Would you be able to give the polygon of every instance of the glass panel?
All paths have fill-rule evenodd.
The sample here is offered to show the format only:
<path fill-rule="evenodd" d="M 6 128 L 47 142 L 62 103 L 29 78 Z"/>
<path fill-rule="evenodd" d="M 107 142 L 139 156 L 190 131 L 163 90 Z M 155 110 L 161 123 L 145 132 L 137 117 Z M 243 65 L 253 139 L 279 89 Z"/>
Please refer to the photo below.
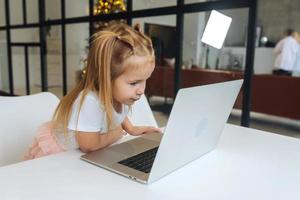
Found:
<path fill-rule="evenodd" d="M 182 87 L 187 87 L 232 80 L 243 78 L 245 65 L 245 40 L 248 15 L 248 9 L 229 9 L 227 10 L 218 11 L 232 18 L 232 22 L 227 35 L 223 46 L 221 49 L 217 49 L 201 42 L 201 38 L 211 12 L 203 12 L 187 14 L 184 15 L 184 28 L 182 60 L 183 64 L 182 75 Z M 235 108 L 229 120 L 230 123 L 240 124 L 241 109 L 242 101 L 242 93 L 240 93 L 235 105 Z"/>
<path fill-rule="evenodd" d="M 22 0 L 11 0 L 9 1 L 10 13 L 10 24 L 13 25 L 19 24 L 23 24 L 23 15 L 22 4 Z"/>
<path fill-rule="evenodd" d="M 46 19 L 46 20 L 53 19 L 60 19 L 61 17 L 61 1 L 59 0 L 45 0 Z"/>
<path fill-rule="evenodd" d="M 62 59 L 61 52 L 62 54 L 61 47 L 61 26 L 51 26 L 51 28 L 48 35 L 47 36 L 47 58 L 48 86 L 48 90 L 53 93 L 59 97 L 63 96 L 62 95 L 62 62 L 61 57 Z"/>
<path fill-rule="evenodd" d="M 13 75 L 14 93 L 18 95 L 26 95 L 26 84 L 25 67 L 25 63 L 24 48 L 22 47 L 13 47 L 12 50 L 12 57 Z"/>
<path fill-rule="evenodd" d="M 8 71 L 7 54 L 7 50 L 6 35 L 6 31 L 0 31 L 0 90 L 7 92 L 9 92 L 9 82 Z"/>
<path fill-rule="evenodd" d="M 145 93 L 150 99 L 150 104 L 153 110 L 154 110 L 154 114 L 158 122 L 159 126 L 165 126 L 171 108 L 173 103 L 174 92 L 174 70 L 175 58 L 176 17 L 175 15 L 166 15 L 168 16 L 149 17 L 139 18 L 133 19 L 133 24 L 140 23 L 142 30 L 152 39 L 153 45 L 155 51 L 156 59 L 156 66 L 154 71 L 151 76 L 147 82 Z"/>
<path fill-rule="evenodd" d="M 11 29 L 11 41 L 14 42 L 39 42 L 39 28 L 27 28 L 23 29 Z"/>
<path fill-rule="evenodd" d="M 29 57 L 29 70 L 30 78 L 29 76 L 30 84 L 30 93 L 32 94 L 36 93 L 41 92 L 41 81 L 40 66 L 41 68 L 40 61 L 40 48 L 38 47 L 31 47 L 28 49 Z"/>
<path fill-rule="evenodd" d="M 176 0 L 160 1 L 156 1 L 142 0 L 133 0 L 132 3 L 133 10 L 140 10 L 154 8 L 166 7 L 170 6 L 174 6 L 178 3 L 177 2 Z"/>
<path fill-rule="evenodd" d="M 74 87 L 76 78 L 76 71 L 82 69 L 84 65 L 83 60 L 86 59 L 87 55 L 88 44 L 89 32 L 89 24 L 87 23 L 81 23 L 79 24 L 74 24 L 66 25 L 66 31 L 67 39 L 66 37 L 67 55 L 67 75 L 68 73 L 67 81 L 68 91 Z"/>
<path fill-rule="evenodd" d="M 237 71 L 242 71 L 245 69 L 246 53 L 247 32 L 248 16 L 248 8 L 243 8 L 241 9 L 234 9 L 222 10 L 221 12 L 226 15 L 232 18 L 231 25 L 229 29 L 228 34 L 224 42 L 224 46 L 221 50 L 216 56 L 220 56 L 215 61 L 217 62 L 215 66 L 221 69 Z M 213 56 L 216 52 L 212 50 L 212 56 L 208 59 L 214 59 Z"/>
<path fill-rule="evenodd" d="M 65 0 L 65 4 L 66 12 L 65 10 L 66 16 L 66 18 L 70 18 L 75 17 L 85 16 L 89 15 L 89 0 Z"/>
<path fill-rule="evenodd" d="M 250 127 L 295 137 L 299 137 L 300 127 L 300 107 L 299 103 L 300 99 L 299 93 L 300 83 L 300 78 L 295 76 L 300 76 L 300 51 L 293 51 L 292 49 L 300 48 L 300 41 L 296 42 L 297 37 L 294 36 L 286 37 L 285 31 L 289 28 L 300 32 L 300 25 L 299 21 L 300 15 L 299 11 L 300 1 L 292 1 L 288 3 L 279 0 L 276 5 L 265 1 L 258 1 L 257 19 L 258 25 L 256 29 L 257 33 L 255 60 L 254 65 L 254 75 L 252 79 L 252 86 L 251 119 Z M 288 48 L 284 48 L 290 53 L 274 53 L 275 45 L 280 42 Z M 282 69 L 287 71 L 281 71 L 276 75 L 271 74 L 276 64 L 276 69 Z M 277 62 L 279 57 L 289 62 Z M 293 73 L 291 77 L 283 74 L 287 72 Z M 289 41 L 288 44 L 284 42 Z M 286 54 L 289 58 L 285 57 Z"/>
<path fill-rule="evenodd" d="M 26 0 L 27 19 L 27 23 L 38 23 L 39 21 L 39 15 L 38 0 Z"/>
<path fill-rule="evenodd" d="M 27 90 L 26 89 L 26 82 L 25 61 L 25 54 L 24 47 L 13 47 L 12 50 L 13 81 L 14 85 L 14 93 L 18 95 L 26 95 Z M 39 48 L 35 47 L 32 47 L 28 48 L 28 60 L 29 68 L 30 94 L 41 92 L 40 63 L 40 59 Z"/>
<path fill-rule="evenodd" d="M 5 5 L 4 0 L 0 0 L 0 26 L 5 26 L 6 24 L 5 19 L 6 21 L 5 12 Z"/>
<path fill-rule="evenodd" d="M 248 16 L 247 13 L 248 9 L 231 9 L 219 11 L 226 15 L 232 17 L 232 22 L 230 27 L 222 49 L 218 50 L 201 42 L 201 38 L 207 21 L 210 14 L 210 12 L 204 12 L 198 13 L 186 14 L 184 20 L 185 27 L 184 28 L 183 57 L 183 63 L 185 68 L 190 68 L 194 65 L 200 68 L 216 69 L 231 70 L 243 71 L 245 67 L 245 53 L 246 49 L 245 46 L 247 30 L 247 20 Z"/>

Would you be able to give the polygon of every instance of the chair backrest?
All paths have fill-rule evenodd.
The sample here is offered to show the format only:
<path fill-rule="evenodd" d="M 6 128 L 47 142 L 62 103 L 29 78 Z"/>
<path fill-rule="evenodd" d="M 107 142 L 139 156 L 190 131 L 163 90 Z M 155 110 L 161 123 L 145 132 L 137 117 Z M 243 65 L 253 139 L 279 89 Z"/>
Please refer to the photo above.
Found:
<path fill-rule="evenodd" d="M 48 92 L 43 92 L 37 94 L 25 96 L 15 97 L 0 97 L 0 166 L 9 164 L 21 161 L 23 155 L 31 143 L 36 133 L 39 126 L 43 123 L 47 121 L 51 120 L 52 116 L 54 113 L 55 109 L 59 102 L 59 99 L 54 95 Z"/>
<path fill-rule="evenodd" d="M 140 99 L 133 104 L 132 109 L 133 110 L 129 111 L 128 117 L 132 124 L 135 125 L 151 126 L 158 127 L 157 123 L 153 115 L 153 114 L 146 97 L 143 94 Z"/>

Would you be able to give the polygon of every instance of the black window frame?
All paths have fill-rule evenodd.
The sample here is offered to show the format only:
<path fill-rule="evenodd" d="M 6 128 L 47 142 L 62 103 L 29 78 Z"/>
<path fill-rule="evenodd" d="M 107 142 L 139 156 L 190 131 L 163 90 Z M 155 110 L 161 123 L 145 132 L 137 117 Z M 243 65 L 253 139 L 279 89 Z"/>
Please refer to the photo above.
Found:
<path fill-rule="evenodd" d="M 196 12 L 207 12 L 214 9 L 217 10 L 241 8 L 248 8 L 248 27 L 246 53 L 246 63 L 244 75 L 243 96 L 243 100 L 241 125 L 249 128 L 250 122 L 251 98 L 251 86 L 253 70 L 255 47 L 255 35 L 257 4 L 257 0 L 225 0 L 202 2 L 197 3 L 185 4 L 183 0 L 177 0 L 176 5 L 172 6 L 139 10 L 132 10 L 132 0 L 127 0 L 127 12 L 116 13 L 105 15 L 93 15 L 94 0 L 89 0 L 89 16 L 66 18 L 65 14 L 66 10 L 65 5 L 65 0 L 61 0 L 61 19 L 45 20 L 45 0 L 38 0 L 39 16 L 39 23 L 27 23 L 26 0 L 22 0 L 23 20 L 23 24 L 11 25 L 10 22 L 10 9 L 9 0 L 5 0 L 5 26 L 0 26 L 0 31 L 6 31 L 7 52 L 9 84 L 9 91 L 11 95 L 14 95 L 14 90 L 12 66 L 12 52 L 11 50 L 13 46 L 19 46 L 24 47 L 25 57 L 25 65 L 28 65 L 28 51 L 28 47 L 40 47 L 41 75 L 41 87 L 42 91 L 48 91 L 47 68 L 46 38 L 45 31 L 46 26 L 57 25 L 61 25 L 62 55 L 62 69 L 63 91 L 64 96 L 67 92 L 67 72 L 66 68 L 67 64 L 66 55 L 66 44 L 65 25 L 70 24 L 87 22 L 91 25 L 89 29 L 90 35 L 93 31 L 92 23 L 98 21 L 105 20 L 126 19 L 128 24 L 132 25 L 132 19 L 143 17 L 150 17 L 168 15 L 176 15 L 176 26 L 177 50 L 175 56 L 174 91 L 175 95 L 181 87 L 181 78 L 182 52 L 183 42 L 184 14 Z M 27 28 L 39 28 L 40 43 L 11 43 L 11 30 Z M 26 72 L 26 88 L 27 94 L 30 94 L 29 85 L 29 73 Z M 24 67 L 28 70 L 28 66 Z"/>

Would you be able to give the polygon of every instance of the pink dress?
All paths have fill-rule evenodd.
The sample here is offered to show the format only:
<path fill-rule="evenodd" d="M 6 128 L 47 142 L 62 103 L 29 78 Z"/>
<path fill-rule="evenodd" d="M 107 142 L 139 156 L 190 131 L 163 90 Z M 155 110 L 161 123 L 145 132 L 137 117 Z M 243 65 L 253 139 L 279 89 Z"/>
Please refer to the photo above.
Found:
<path fill-rule="evenodd" d="M 52 122 L 46 122 L 39 127 L 38 132 L 29 148 L 26 153 L 25 153 L 23 158 L 24 160 L 28 160 L 37 158 L 45 156 L 62 152 L 66 151 L 66 149 L 60 144 L 59 143 L 57 138 L 54 133 L 53 124 Z"/>

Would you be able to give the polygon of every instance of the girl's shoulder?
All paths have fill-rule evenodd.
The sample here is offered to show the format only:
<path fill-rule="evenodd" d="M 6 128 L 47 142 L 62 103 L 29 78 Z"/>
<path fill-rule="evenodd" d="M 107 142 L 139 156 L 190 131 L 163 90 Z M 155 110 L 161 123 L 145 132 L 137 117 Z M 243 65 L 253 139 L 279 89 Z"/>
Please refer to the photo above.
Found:
<path fill-rule="evenodd" d="M 92 91 L 88 91 L 86 95 L 85 95 L 82 103 L 82 107 L 86 107 L 86 106 L 90 107 L 94 107 L 96 106 L 97 108 L 104 109 L 101 107 L 103 107 L 101 102 L 98 96 L 97 97 L 97 93 Z M 73 105 L 74 108 L 79 107 L 80 103 L 83 93 L 82 91 L 78 96 Z"/>
<path fill-rule="evenodd" d="M 88 91 L 88 92 L 85 97 L 86 98 L 88 98 L 92 100 L 99 101 L 99 98 L 97 94 L 95 93 L 97 92 L 92 91 Z M 82 93 L 81 94 L 82 96 Z"/>

